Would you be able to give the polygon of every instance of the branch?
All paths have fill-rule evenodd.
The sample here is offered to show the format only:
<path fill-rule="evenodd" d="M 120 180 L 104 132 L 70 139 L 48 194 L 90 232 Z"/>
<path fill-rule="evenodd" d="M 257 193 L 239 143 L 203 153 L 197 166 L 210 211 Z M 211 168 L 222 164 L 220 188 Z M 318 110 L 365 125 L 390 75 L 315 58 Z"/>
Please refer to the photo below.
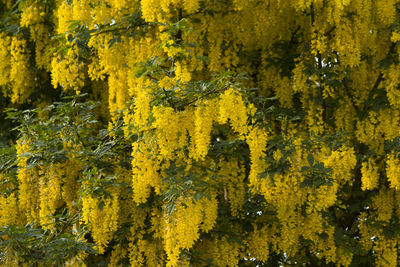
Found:
<path fill-rule="evenodd" d="M 372 88 L 369 93 L 368 98 L 368 99 L 372 98 L 375 90 L 377 90 L 381 82 L 384 80 L 383 75 L 384 75 L 383 71 L 380 71 L 376 80 Z M 387 55 L 385 58 L 385 59 L 387 58 L 393 53 L 397 43 L 392 43 L 389 50 Z M 365 105 L 363 108 L 363 113 L 365 113 L 367 108 Z"/>
<path fill-rule="evenodd" d="M 175 110 L 175 105 L 171 100 L 168 95 L 167 92 L 163 86 L 162 89 L 166 98 L 167 101 L 174 110 Z"/>
<path fill-rule="evenodd" d="M 198 97 L 193 100 L 183 104 L 179 106 L 178 105 L 178 109 L 188 106 L 203 98 L 207 96 L 218 92 L 223 91 L 227 89 L 228 88 L 224 87 L 220 89 L 215 89 Z"/>
<path fill-rule="evenodd" d="M 371 91 L 372 93 L 372 91 L 377 89 L 379 85 L 383 80 L 383 74 L 382 70 L 379 74 L 377 79 Z M 390 56 L 391 53 L 393 53 L 397 43 L 392 43 L 387 56 L 386 57 L 386 58 Z"/>
<path fill-rule="evenodd" d="M 325 36 L 329 36 L 336 28 L 336 26 L 334 26 L 323 35 Z"/>

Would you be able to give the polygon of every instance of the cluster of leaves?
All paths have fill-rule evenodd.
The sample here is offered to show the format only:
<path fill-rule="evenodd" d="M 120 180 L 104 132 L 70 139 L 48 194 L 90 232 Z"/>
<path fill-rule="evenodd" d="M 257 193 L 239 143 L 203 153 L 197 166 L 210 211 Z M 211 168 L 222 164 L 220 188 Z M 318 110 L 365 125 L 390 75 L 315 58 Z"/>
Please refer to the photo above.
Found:
<path fill-rule="evenodd" d="M 43 229 L 34 223 L 19 227 L 12 225 L 0 228 L 0 259 L 8 264 L 17 264 L 12 260 L 8 263 L 4 254 L 8 251 L 12 251 L 18 255 L 18 260 L 31 266 L 62 266 L 67 260 L 75 258 L 80 253 L 97 254 L 93 244 L 85 241 L 83 237 L 86 234 L 84 230 L 74 233 L 65 230 L 72 227 L 78 220 L 78 216 L 66 216 L 66 214 L 60 214 L 54 217 L 58 220 L 54 224 L 54 228 L 52 231 Z"/>
<path fill-rule="evenodd" d="M 87 101 L 85 94 L 71 97 L 66 97 L 60 102 L 55 102 L 43 109 L 32 109 L 23 111 L 12 109 L 7 109 L 7 117 L 18 125 L 14 130 L 21 137 L 29 138 L 31 150 L 19 156 L 27 158 L 28 168 L 32 168 L 53 163 L 64 162 L 71 156 L 83 162 L 82 181 L 90 180 L 89 187 L 83 189 L 81 193 L 106 196 L 110 195 L 106 189 L 110 186 L 122 186 L 117 184 L 114 173 L 117 165 L 109 160 L 118 158 L 120 166 L 129 167 L 130 148 L 126 139 L 122 137 L 121 121 L 111 131 L 101 128 L 101 124 L 96 119 L 96 110 L 99 106 L 98 102 Z M 0 251 L 14 250 L 25 263 L 36 264 L 47 266 L 60 266 L 80 253 L 97 254 L 93 244 L 84 240 L 83 235 L 87 240 L 89 234 L 84 227 L 73 233 L 73 225 L 80 221 L 80 210 L 74 215 L 69 213 L 65 206 L 61 206 L 52 217 L 52 230 L 44 230 L 40 225 L 31 224 L 21 227 L 11 225 L 0 229 Z M 2 157 L 0 161 L 2 172 L 9 172 L 8 178 L 2 180 L 2 184 L 13 183 L 13 187 L 3 194 L 9 194 L 19 186 L 16 178 L 17 162 L 16 152 L 14 147 L 1 148 Z M 73 144 L 76 149 L 68 149 L 67 143 Z"/>
<path fill-rule="evenodd" d="M 96 35 L 107 35 L 111 34 L 112 36 L 107 44 L 110 49 L 115 43 L 121 42 L 123 37 L 129 37 L 134 38 L 138 35 L 143 36 L 153 24 L 144 21 L 144 20 L 138 12 L 120 17 L 117 21 L 109 19 L 101 24 L 97 24 L 95 28 L 89 29 L 88 25 L 81 24 L 81 21 L 70 21 L 69 30 L 66 32 L 56 36 L 53 38 L 59 40 L 59 45 L 57 49 L 52 49 L 55 51 L 66 54 L 68 50 L 75 45 L 78 46 L 80 57 L 89 59 L 91 55 L 91 51 L 88 44 L 91 38 Z"/>
<path fill-rule="evenodd" d="M 75 142 L 87 144 L 94 142 L 93 137 L 93 125 L 97 123 L 94 117 L 94 110 L 98 104 L 93 102 L 87 102 L 81 103 L 77 102 L 78 97 L 73 96 L 71 102 L 55 102 L 41 110 L 37 109 L 23 110 L 23 111 L 13 108 L 5 110 L 8 114 L 7 118 L 18 122 L 18 126 L 13 129 L 18 132 L 19 136 L 23 136 L 29 139 L 32 143 L 32 151 L 24 153 L 22 157 L 28 157 L 28 167 L 34 167 L 39 164 L 47 163 L 62 162 L 66 160 L 68 153 L 81 153 L 74 151 L 69 151 L 64 149 L 64 145 L 68 143 Z M 72 97 L 65 97 L 66 100 Z"/>
<path fill-rule="evenodd" d="M 29 167 L 64 161 L 72 155 L 80 160 L 84 166 L 81 182 L 87 182 L 81 193 L 107 197 L 109 186 L 123 186 L 114 174 L 117 164 L 129 169 L 130 145 L 138 136 L 122 137 L 122 121 L 115 121 L 113 130 L 105 130 L 95 115 L 99 103 L 87 101 L 86 95 L 66 99 L 62 102 L 56 102 L 44 109 L 8 110 L 8 118 L 14 121 L 19 136 L 26 136 L 31 142 L 32 150 L 22 155 L 27 158 Z M 154 57 L 137 65 L 137 77 L 145 77 L 152 80 L 153 106 L 170 106 L 177 112 L 201 100 L 215 97 L 228 88 L 243 88 L 241 81 L 246 80 L 246 74 L 236 75 L 232 72 L 223 72 L 206 81 L 192 81 L 186 84 L 178 80 L 171 89 L 162 88 L 158 83 L 163 77 L 175 78 L 174 61 L 195 56 L 190 50 L 198 44 L 183 42 L 183 35 L 194 31 L 183 17 L 181 9 L 175 23 L 167 24 L 146 22 L 138 12 L 121 17 L 116 21 L 111 19 L 91 29 L 77 21 L 71 21 L 70 30 L 62 35 L 53 37 L 59 42 L 58 52 L 65 52 L 74 45 L 78 46 L 80 57 L 90 60 L 93 52 L 88 47 L 89 40 L 95 35 L 113 35 L 108 44 L 109 48 L 128 37 L 144 36 L 153 27 L 162 26 L 169 36 L 160 46 L 180 47 L 182 52 L 173 58 Z M 297 136 L 287 139 L 284 125 L 288 122 L 299 127 L 304 121 L 306 114 L 298 92 L 293 97 L 293 108 L 283 108 L 275 95 L 264 96 L 257 88 L 241 89 L 246 101 L 258 107 L 253 122 L 260 127 L 270 129 L 276 135 L 268 143 L 265 160 L 270 167 L 259 176 L 272 178 L 290 170 L 290 159 L 299 147 L 294 146 Z M 59 227 L 56 233 L 45 231 L 35 224 L 20 228 L 12 226 L 3 228 L 0 233 L 0 248 L 17 250 L 28 262 L 40 262 L 46 265 L 64 263 L 66 258 L 74 257 L 80 252 L 95 253 L 90 244 L 79 241 L 84 232 L 73 235 L 67 233 L 64 227 Z M 335 128 L 333 112 L 337 109 L 342 97 L 353 99 L 349 86 L 350 78 L 340 68 L 339 55 L 332 50 L 332 58 L 322 59 L 320 54 L 305 63 L 305 75 L 317 77 L 318 89 L 309 99 L 316 106 L 324 107 L 323 121 Z M 208 197 L 206 190 L 208 186 L 204 178 L 219 179 L 213 171 L 201 165 L 199 172 L 186 173 L 184 166 L 180 166 L 172 162 L 163 181 L 169 188 L 162 196 L 167 203 L 168 212 L 173 212 L 175 200 L 182 194 L 193 194 L 194 198 Z M 347 197 L 348 206 L 341 208 L 332 207 L 329 211 L 337 224 L 335 232 L 337 242 L 348 244 L 354 252 L 354 240 L 359 237 L 356 229 L 350 229 L 363 209 L 369 196 L 360 190 L 360 164 L 358 164 L 355 182 L 344 186 L 342 194 Z M 331 170 L 315 159 L 312 153 L 319 143 L 335 149 L 344 144 L 345 132 L 317 137 L 312 134 L 308 137 L 302 137 L 301 149 L 312 151 L 307 155 L 308 165 L 300 169 L 306 178 L 301 184 L 300 188 L 332 185 Z M 275 68 L 282 77 L 292 78 L 297 59 L 310 50 L 300 27 L 292 31 L 292 39 L 277 41 L 272 48 L 271 57 L 266 59 L 266 68 Z M 218 125 L 213 128 L 211 148 L 207 155 L 216 159 L 226 156 L 239 158 L 246 167 L 246 178 L 250 164 L 248 145 L 241 139 L 226 140 L 230 133 L 227 125 Z M 18 185 L 15 175 L 17 169 L 15 148 L 4 144 L 15 137 L 3 132 L 1 128 L 9 129 L 11 122 L 1 120 L 0 130 L 0 169 L 9 173 L 9 178 L 1 180 L 3 184 L 12 183 L 16 189 Z M 379 73 L 378 78 L 364 103 L 359 107 L 353 105 L 359 119 L 365 118 L 371 110 L 378 111 L 389 104 L 386 92 L 378 85 L 383 79 L 383 74 Z M 22 32 L 29 35 L 28 30 L 18 26 L 18 13 L 25 0 L 16 2 L 9 13 L 3 14 L 4 3 L 0 3 L 0 31 L 12 35 Z M 248 194 L 244 207 L 247 212 L 244 222 L 245 227 L 251 225 L 260 213 L 275 213 L 265 207 L 265 198 Z M 398 64 L 397 54 L 393 44 L 388 54 L 379 64 L 379 69 L 387 70 L 392 64 Z M 397 222 L 386 225 L 375 223 L 376 228 L 382 229 L 387 237 L 398 236 Z M 385 142 L 385 152 L 400 151 L 398 138 Z M 259 51 L 246 52 L 239 53 L 252 55 L 251 64 L 257 69 L 261 56 Z M 60 210 L 55 216 L 57 223 L 71 226 L 71 222 L 66 222 L 69 216 Z M 357 158 L 364 160 L 371 151 L 365 152 L 364 146 L 355 142 L 355 150 L 359 153 Z M 335 89 L 336 96 L 323 97 L 321 86 L 329 86 Z M 221 217 L 236 220 L 221 203 Z M 271 255 L 271 266 L 285 259 L 285 255 Z M 389 31 L 397 31 L 400 25 L 398 19 Z M 77 144 L 76 148 L 69 150 L 64 147 L 69 143 Z M 276 151 L 282 155 L 277 161 L 274 157 Z M 254 265 L 263 266 L 268 264 L 253 261 Z M 207 55 L 197 59 L 209 62 Z M 317 260 L 314 255 L 307 255 L 311 260 Z M 47 4 L 55 1 L 41 0 Z M 213 265 L 207 259 L 206 265 Z M 3 98 L 0 103 L 8 103 Z M 324 264 L 319 259 L 317 265 Z M 332 28 L 326 36 L 336 28 Z"/>
<path fill-rule="evenodd" d="M 334 149 L 338 148 L 346 143 L 345 139 L 346 133 L 341 133 L 339 132 L 333 135 L 327 135 L 323 137 L 319 137 L 311 133 L 309 137 L 305 139 L 297 134 L 294 134 L 292 137 L 288 138 L 281 134 L 273 137 L 268 143 L 266 151 L 265 162 L 268 163 L 269 168 L 259 175 L 262 178 L 268 177 L 268 179 L 273 179 L 275 175 L 289 172 L 290 164 L 290 160 L 298 149 L 310 151 L 323 145 L 328 145 Z M 300 189 L 307 186 L 314 187 L 319 187 L 322 185 L 327 185 L 331 186 L 333 184 L 333 180 L 331 176 L 332 169 L 324 166 L 323 162 L 317 162 L 314 157 L 312 152 L 308 152 L 307 159 L 308 166 L 302 166 L 301 171 L 306 178 L 303 181 L 300 185 Z M 296 145 L 295 142 L 297 138 L 302 138 L 301 145 Z M 275 159 L 274 154 L 277 152 L 281 154 L 278 160 Z"/>
<path fill-rule="evenodd" d="M 162 181 L 167 184 L 169 189 L 163 192 L 164 199 L 167 203 L 166 207 L 169 214 L 174 210 L 177 198 L 183 195 L 193 195 L 194 200 L 197 201 L 202 197 L 211 198 L 206 192 L 209 187 L 209 183 L 205 181 L 205 178 L 208 178 L 215 182 L 218 176 L 215 171 L 204 166 L 199 166 L 201 172 L 191 172 L 187 173 L 185 170 L 186 166 L 177 166 L 173 161 L 165 171 L 167 177 Z"/>

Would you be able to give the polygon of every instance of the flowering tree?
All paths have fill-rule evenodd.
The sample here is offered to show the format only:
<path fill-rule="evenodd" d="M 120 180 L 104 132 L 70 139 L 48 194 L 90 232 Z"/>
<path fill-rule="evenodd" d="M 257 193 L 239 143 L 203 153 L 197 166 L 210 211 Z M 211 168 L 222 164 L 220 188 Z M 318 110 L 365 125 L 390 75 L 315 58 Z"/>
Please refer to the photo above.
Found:
<path fill-rule="evenodd" d="M 307 266 L 396 266 L 400 239 L 400 66 L 398 42 L 400 38 L 400 7 L 396 0 L 302 0 L 280 1 L 237 0 L 229 1 L 205 0 L 105 0 L 1 0 L 0 5 L 0 106 L 2 110 L 0 136 L 0 260 L 4 265 L 61 266 L 281 266 L 303 264 Z"/>

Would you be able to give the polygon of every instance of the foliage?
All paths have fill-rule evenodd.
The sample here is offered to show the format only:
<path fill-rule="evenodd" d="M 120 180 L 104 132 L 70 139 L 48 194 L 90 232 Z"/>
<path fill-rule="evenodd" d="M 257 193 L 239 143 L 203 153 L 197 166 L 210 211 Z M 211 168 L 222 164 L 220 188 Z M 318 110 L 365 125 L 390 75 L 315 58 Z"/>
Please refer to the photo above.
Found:
<path fill-rule="evenodd" d="M 396 0 L 310 1 L 122 0 L 1 0 L 0 5 L 0 196 L 0 263 L 7 266 L 277 266 L 295 265 L 316 266 L 398 266 L 400 173 L 400 74 L 399 70 L 400 8 Z"/>

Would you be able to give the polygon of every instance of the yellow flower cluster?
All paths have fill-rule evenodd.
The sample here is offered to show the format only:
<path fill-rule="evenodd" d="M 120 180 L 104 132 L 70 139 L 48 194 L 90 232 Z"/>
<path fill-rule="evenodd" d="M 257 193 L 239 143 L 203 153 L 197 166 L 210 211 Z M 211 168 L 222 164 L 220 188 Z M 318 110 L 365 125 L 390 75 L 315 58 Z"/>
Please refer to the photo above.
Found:
<path fill-rule="evenodd" d="M 20 225 L 21 223 L 20 213 L 18 205 L 17 197 L 16 197 L 15 193 L 13 193 L 7 196 L 0 195 L 0 225 L 1 227 L 11 225 Z"/>
<path fill-rule="evenodd" d="M 43 167 L 40 171 L 39 181 L 40 201 L 40 211 L 39 209 L 40 223 L 44 229 L 53 227 L 51 217 L 59 206 L 62 204 L 62 199 L 61 188 L 63 167 L 62 164 L 51 164 L 53 165 Z"/>
<path fill-rule="evenodd" d="M 376 196 L 373 197 L 373 205 L 372 205 L 377 211 L 377 220 L 382 221 L 389 222 L 392 217 L 394 209 L 394 193 L 393 189 L 391 189 L 381 188 Z"/>
<path fill-rule="evenodd" d="M 344 247 L 340 247 L 337 249 L 336 262 L 339 266 L 343 266 L 348 267 L 352 262 L 353 256 L 353 252 L 352 252 L 348 249 Z"/>
<path fill-rule="evenodd" d="M 356 133 L 358 139 L 362 142 L 366 144 L 372 149 L 377 150 L 379 154 L 383 154 L 384 145 L 384 141 L 392 141 L 397 136 L 400 129 L 399 121 L 400 115 L 399 111 L 395 108 L 384 108 L 378 113 L 374 111 L 369 112 L 369 116 L 363 120 L 357 122 L 357 126 Z"/>
<path fill-rule="evenodd" d="M 0 86 L 3 88 L 8 82 L 9 84 L 10 79 L 9 74 L 10 76 L 10 69 L 11 57 L 10 52 L 11 38 L 6 35 L 5 33 L 1 33 L 0 36 Z M 4 89 L 1 91 L 7 95 Z"/>
<path fill-rule="evenodd" d="M 125 258 L 128 251 L 127 250 L 127 249 L 119 245 L 115 246 L 114 247 L 112 253 L 111 253 L 109 265 L 111 267 L 115 267 L 120 266 L 120 261 Z"/>
<path fill-rule="evenodd" d="M 163 13 L 164 13 L 160 5 L 161 1 L 151 0 L 145 0 L 141 2 L 141 6 L 143 11 L 143 16 L 146 20 L 147 21 L 164 21 L 162 18 Z"/>
<path fill-rule="evenodd" d="M 51 62 L 52 60 L 50 51 L 51 49 L 52 41 L 49 37 L 50 32 L 44 22 L 40 24 L 33 25 L 30 27 L 31 33 L 31 38 L 35 43 L 35 61 L 37 66 L 46 70 L 47 71 L 51 71 Z"/>
<path fill-rule="evenodd" d="M 281 105 L 285 108 L 292 108 L 293 104 L 292 98 L 294 93 L 293 91 L 294 91 L 293 87 L 288 77 L 284 77 L 280 79 L 272 79 L 275 93 L 278 98 Z"/>
<path fill-rule="evenodd" d="M 238 266 L 240 258 L 243 254 L 238 243 L 233 240 L 229 240 L 225 237 L 219 238 L 216 236 L 212 236 L 215 238 L 212 240 L 202 240 L 201 244 L 198 249 L 205 252 L 212 261 L 212 265 L 219 266 Z"/>
<path fill-rule="evenodd" d="M 310 131 L 312 131 L 317 134 L 323 134 L 324 132 L 324 124 L 322 115 L 324 111 L 323 107 L 316 106 L 312 105 L 308 110 L 308 113 L 306 119 L 310 129 Z"/>
<path fill-rule="evenodd" d="M 73 20 L 79 21 L 87 25 L 91 22 L 92 18 L 90 10 L 91 10 L 90 1 L 88 0 L 73 0 L 72 3 L 72 8 Z"/>
<path fill-rule="evenodd" d="M 386 163 L 386 173 L 388 180 L 390 183 L 390 187 L 395 188 L 393 189 L 399 190 L 400 188 L 400 161 L 394 154 L 390 154 L 387 158 Z"/>
<path fill-rule="evenodd" d="M 391 105 L 395 107 L 399 107 L 400 105 L 400 95 L 397 89 L 400 83 L 400 79 L 399 70 L 400 72 L 399 66 L 395 65 L 391 66 L 385 74 L 385 82 L 384 82 L 386 93 L 387 91 L 387 96 Z"/>
<path fill-rule="evenodd" d="M 205 101 L 198 106 L 195 110 L 194 118 L 195 130 L 193 141 L 195 148 L 193 158 L 197 160 L 204 160 L 208 152 L 211 139 L 211 134 L 213 123 L 215 119 L 217 112 L 215 108 L 218 102 L 210 100 L 211 101 Z"/>
<path fill-rule="evenodd" d="M 197 201 L 191 198 L 185 199 L 181 198 L 176 204 L 176 208 L 171 215 L 165 214 L 164 229 L 165 250 L 168 258 L 167 266 L 177 266 L 179 259 L 180 253 L 182 249 L 191 249 L 200 235 L 200 231 L 209 232 L 213 227 L 217 217 L 217 212 L 218 202 L 214 195 L 210 199 L 204 197 Z"/>
<path fill-rule="evenodd" d="M 249 177 L 250 185 L 254 187 L 257 190 L 259 190 L 258 176 L 264 171 L 266 167 L 264 162 L 265 162 L 264 158 L 266 155 L 266 148 L 268 136 L 265 130 L 255 127 L 250 130 L 247 138 L 247 142 L 249 146 L 250 150 L 250 154 L 251 166 Z"/>
<path fill-rule="evenodd" d="M 397 251 L 396 246 L 398 243 L 398 238 L 389 238 L 384 235 L 381 230 L 369 225 L 365 223 L 367 219 L 365 213 L 361 217 L 360 229 L 361 235 L 361 242 L 363 249 L 367 250 L 373 249 L 377 255 L 377 257 L 375 260 L 375 266 L 397 266 Z M 388 193 L 387 191 L 383 193 Z"/>
<path fill-rule="evenodd" d="M 129 257 L 131 266 L 157 266 L 162 265 L 165 260 L 164 246 L 162 240 L 162 225 L 163 217 L 162 213 L 158 207 L 154 207 L 151 211 L 150 209 L 131 205 L 132 204 L 128 199 L 126 208 L 131 210 L 131 214 L 129 220 L 132 224 L 130 231 L 131 233 L 129 247 Z M 151 227 L 147 230 L 145 230 L 146 226 L 146 216 L 151 216 Z M 143 235 L 153 233 L 153 240 L 146 239 Z M 122 205 L 120 210 L 123 210 Z"/>
<path fill-rule="evenodd" d="M 313 204 L 307 207 L 307 211 L 310 212 L 311 210 L 320 211 L 326 210 L 328 208 L 334 205 L 337 199 L 337 195 L 339 187 L 339 183 L 335 182 L 334 181 L 332 185 L 322 185 L 319 187 L 313 190 L 313 192 L 309 195 L 308 200 L 309 202 Z"/>
<path fill-rule="evenodd" d="M 58 34 L 62 34 L 70 30 L 70 23 L 73 19 L 72 7 L 69 5 L 67 1 L 62 1 L 61 5 L 58 6 L 56 17 L 58 23 L 57 24 L 57 32 Z"/>
<path fill-rule="evenodd" d="M 338 255 L 335 243 L 335 239 L 334 235 L 335 231 L 335 228 L 331 226 L 324 230 L 324 234 L 326 234 L 327 238 L 325 239 L 320 236 L 316 237 L 317 242 L 316 242 L 314 250 L 317 256 L 317 257 L 323 259 L 324 257 L 327 264 L 332 263 L 339 262 L 341 259 Z M 345 262 L 344 265 L 346 264 Z"/>
<path fill-rule="evenodd" d="M 161 193 L 161 178 L 159 173 L 160 167 L 161 162 L 151 153 L 152 143 L 141 142 L 141 144 L 137 143 L 132 144 L 132 178 L 133 198 L 135 202 L 140 203 L 145 203 L 150 194 L 151 187 L 155 187 L 155 192 L 159 194 Z"/>
<path fill-rule="evenodd" d="M 367 251 L 368 251 L 372 248 L 373 244 L 373 238 L 372 238 L 374 235 L 375 234 L 371 226 L 366 223 L 367 221 L 367 217 L 365 213 L 364 213 L 360 215 L 360 221 L 359 225 L 360 233 L 360 240 L 361 248 Z"/>
<path fill-rule="evenodd" d="M 11 98 L 12 102 L 21 103 L 25 102 L 32 92 L 34 88 L 33 79 L 31 71 L 28 64 L 30 56 L 29 52 L 26 48 L 27 44 L 26 40 L 20 39 L 19 35 L 12 37 L 10 53 L 11 54 L 10 73 L 11 88 L 12 92 Z"/>
<path fill-rule="evenodd" d="M 63 200 L 66 204 L 71 215 L 77 211 L 77 207 L 72 204 L 79 199 L 78 193 L 80 188 L 80 183 L 77 182 L 80 177 L 82 169 L 82 163 L 75 159 L 72 158 L 68 160 L 63 164 L 63 171 L 64 173 L 61 178 L 62 180 L 62 192 L 61 192 Z"/>
<path fill-rule="evenodd" d="M 69 49 L 65 57 L 58 56 L 54 57 L 51 63 L 52 71 L 51 78 L 52 76 L 52 83 L 55 89 L 59 84 L 63 90 L 67 91 L 72 89 L 79 93 L 81 88 L 85 85 L 85 76 L 83 70 L 84 64 L 79 62 L 77 56 L 77 49 L 78 49 L 75 45 L 73 49 Z"/>
<path fill-rule="evenodd" d="M 268 228 L 270 227 L 264 227 L 260 229 L 255 228 L 255 229 L 250 235 L 247 242 L 249 243 L 248 248 L 250 258 L 251 257 L 257 258 L 261 261 L 266 262 L 268 261 L 270 251 L 269 250 L 269 241 L 272 237 L 273 238 L 271 234 L 272 234 L 271 229 Z"/>
<path fill-rule="evenodd" d="M 180 122 L 179 113 L 175 113 L 171 107 L 160 108 L 156 107 L 153 110 L 153 116 L 155 117 L 155 121 L 153 125 L 157 130 L 157 143 L 160 149 L 159 153 L 162 158 L 168 161 L 174 158 L 173 152 L 177 149 L 183 147 L 185 144 L 185 142 L 179 142 L 179 138 L 180 132 Z"/>
<path fill-rule="evenodd" d="M 324 160 L 324 165 L 332 169 L 332 178 L 340 184 L 350 181 L 353 175 L 352 171 L 356 165 L 357 161 L 354 150 L 355 149 L 343 146 L 337 150 L 332 152 L 330 156 Z"/>
<path fill-rule="evenodd" d="M 244 181 L 245 175 L 245 170 L 243 164 L 233 158 L 232 160 L 222 161 L 219 165 L 220 169 L 218 174 L 222 177 L 224 185 L 224 195 L 225 201 L 229 202 L 230 208 L 232 215 L 240 217 L 244 216 L 242 213 L 246 195 L 245 196 L 246 185 Z"/>
<path fill-rule="evenodd" d="M 119 223 L 119 218 L 118 218 L 120 206 L 119 205 L 119 201 L 118 192 L 114 192 L 111 198 L 103 199 L 105 198 L 96 198 L 90 195 L 82 197 L 83 221 L 88 224 L 92 234 L 94 241 L 96 244 L 96 248 L 101 255 L 103 253 L 109 242 L 112 238 L 114 232 L 118 229 Z"/>
<path fill-rule="evenodd" d="M 191 73 L 188 69 L 188 66 L 185 65 L 178 62 L 176 63 L 175 64 L 175 82 L 177 82 L 186 83 L 190 81 L 192 77 L 191 78 Z"/>
<path fill-rule="evenodd" d="M 228 119 L 233 130 L 243 137 L 247 134 L 248 130 L 247 123 L 249 115 L 253 115 L 254 108 L 247 108 L 245 104 L 241 95 L 235 92 L 233 88 L 230 88 L 223 93 L 220 98 L 219 105 L 219 113 L 218 122 L 221 124 L 227 123 Z"/>
<path fill-rule="evenodd" d="M 374 249 L 377 253 L 377 257 L 375 262 L 376 266 L 383 267 L 396 266 L 398 265 L 397 246 L 398 244 L 396 240 L 392 240 L 384 237 L 384 235 L 379 235 L 379 239 L 375 243 Z"/>
<path fill-rule="evenodd" d="M 348 99 L 346 98 L 341 101 L 340 102 L 340 107 L 336 110 L 335 114 L 336 122 L 336 127 L 341 130 L 343 131 L 352 132 L 354 129 L 354 122 L 355 118 L 351 116 L 348 116 L 348 114 L 354 114 L 355 112 L 354 108 L 351 103 L 352 102 Z"/>
<path fill-rule="evenodd" d="M 381 26 L 386 26 L 390 25 L 395 21 L 396 17 L 395 7 L 397 2 L 394 0 L 384 0 L 376 2 L 376 10 L 379 22 L 380 22 Z"/>
<path fill-rule="evenodd" d="M 361 173 L 362 175 L 361 179 L 362 181 L 362 190 L 372 190 L 378 187 L 379 181 L 379 175 L 378 168 L 373 160 L 370 160 L 370 161 L 362 163 Z"/>
<path fill-rule="evenodd" d="M 21 14 L 20 25 L 26 27 L 28 27 L 42 22 L 45 14 L 42 7 L 36 3 L 32 3 L 31 1 L 27 1 L 23 3 L 24 7 L 22 7 L 23 11 Z"/>
<path fill-rule="evenodd" d="M 131 266 L 158 266 L 163 265 L 163 257 L 156 252 L 162 251 L 163 247 L 161 242 L 150 242 L 144 239 L 140 239 L 135 242 L 135 245 L 131 248 L 130 253 L 130 262 Z M 119 264 L 115 266 L 120 266 Z"/>
<path fill-rule="evenodd" d="M 150 114 L 151 109 L 150 108 L 150 103 L 151 99 L 147 92 L 144 89 L 136 94 L 135 103 L 133 110 L 134 110 L 134 113 L 132 117 L 130 122 L 126 124 L 129 125 L 133 125 L 138 128 L 138 131 L 141 131 L 147 129 L 148 127 L 149 122 L 148 121 Z"/>
<path fill-rule="evenodd" d="M 350 27 L 350 23 L 343 18 L 343 21 L 337 29 L 338 33 L 341 37 L 336 40 L 334 47 L 337 52 L 341 55 L 341 59 L 345 65 L 352 67 L 356 66 L 359 64 L 361 56 L 360 49 L 360 43 L 358 37 L 358 35 L 354 33 L 355 29 Z"/>
<path fill-rule="evenodd" d="M 28 222 L 34 222 L 39 221 L 39 202 L 40 198 L 38 188 L 39 179 L 38 172 L 35 168 L 28 168 L 27 163 L 27 159 L 24 155 L 24 153 L 29 153 L 31 149 L 30 150 L 29 142 L 26 138 L 22 138 L 17 141 L 17 146 L 18 170 L 17 177 L 19 184 L 18 192 L 19 196 L 18 202 L 19 208 L 24 214 Z"/>

